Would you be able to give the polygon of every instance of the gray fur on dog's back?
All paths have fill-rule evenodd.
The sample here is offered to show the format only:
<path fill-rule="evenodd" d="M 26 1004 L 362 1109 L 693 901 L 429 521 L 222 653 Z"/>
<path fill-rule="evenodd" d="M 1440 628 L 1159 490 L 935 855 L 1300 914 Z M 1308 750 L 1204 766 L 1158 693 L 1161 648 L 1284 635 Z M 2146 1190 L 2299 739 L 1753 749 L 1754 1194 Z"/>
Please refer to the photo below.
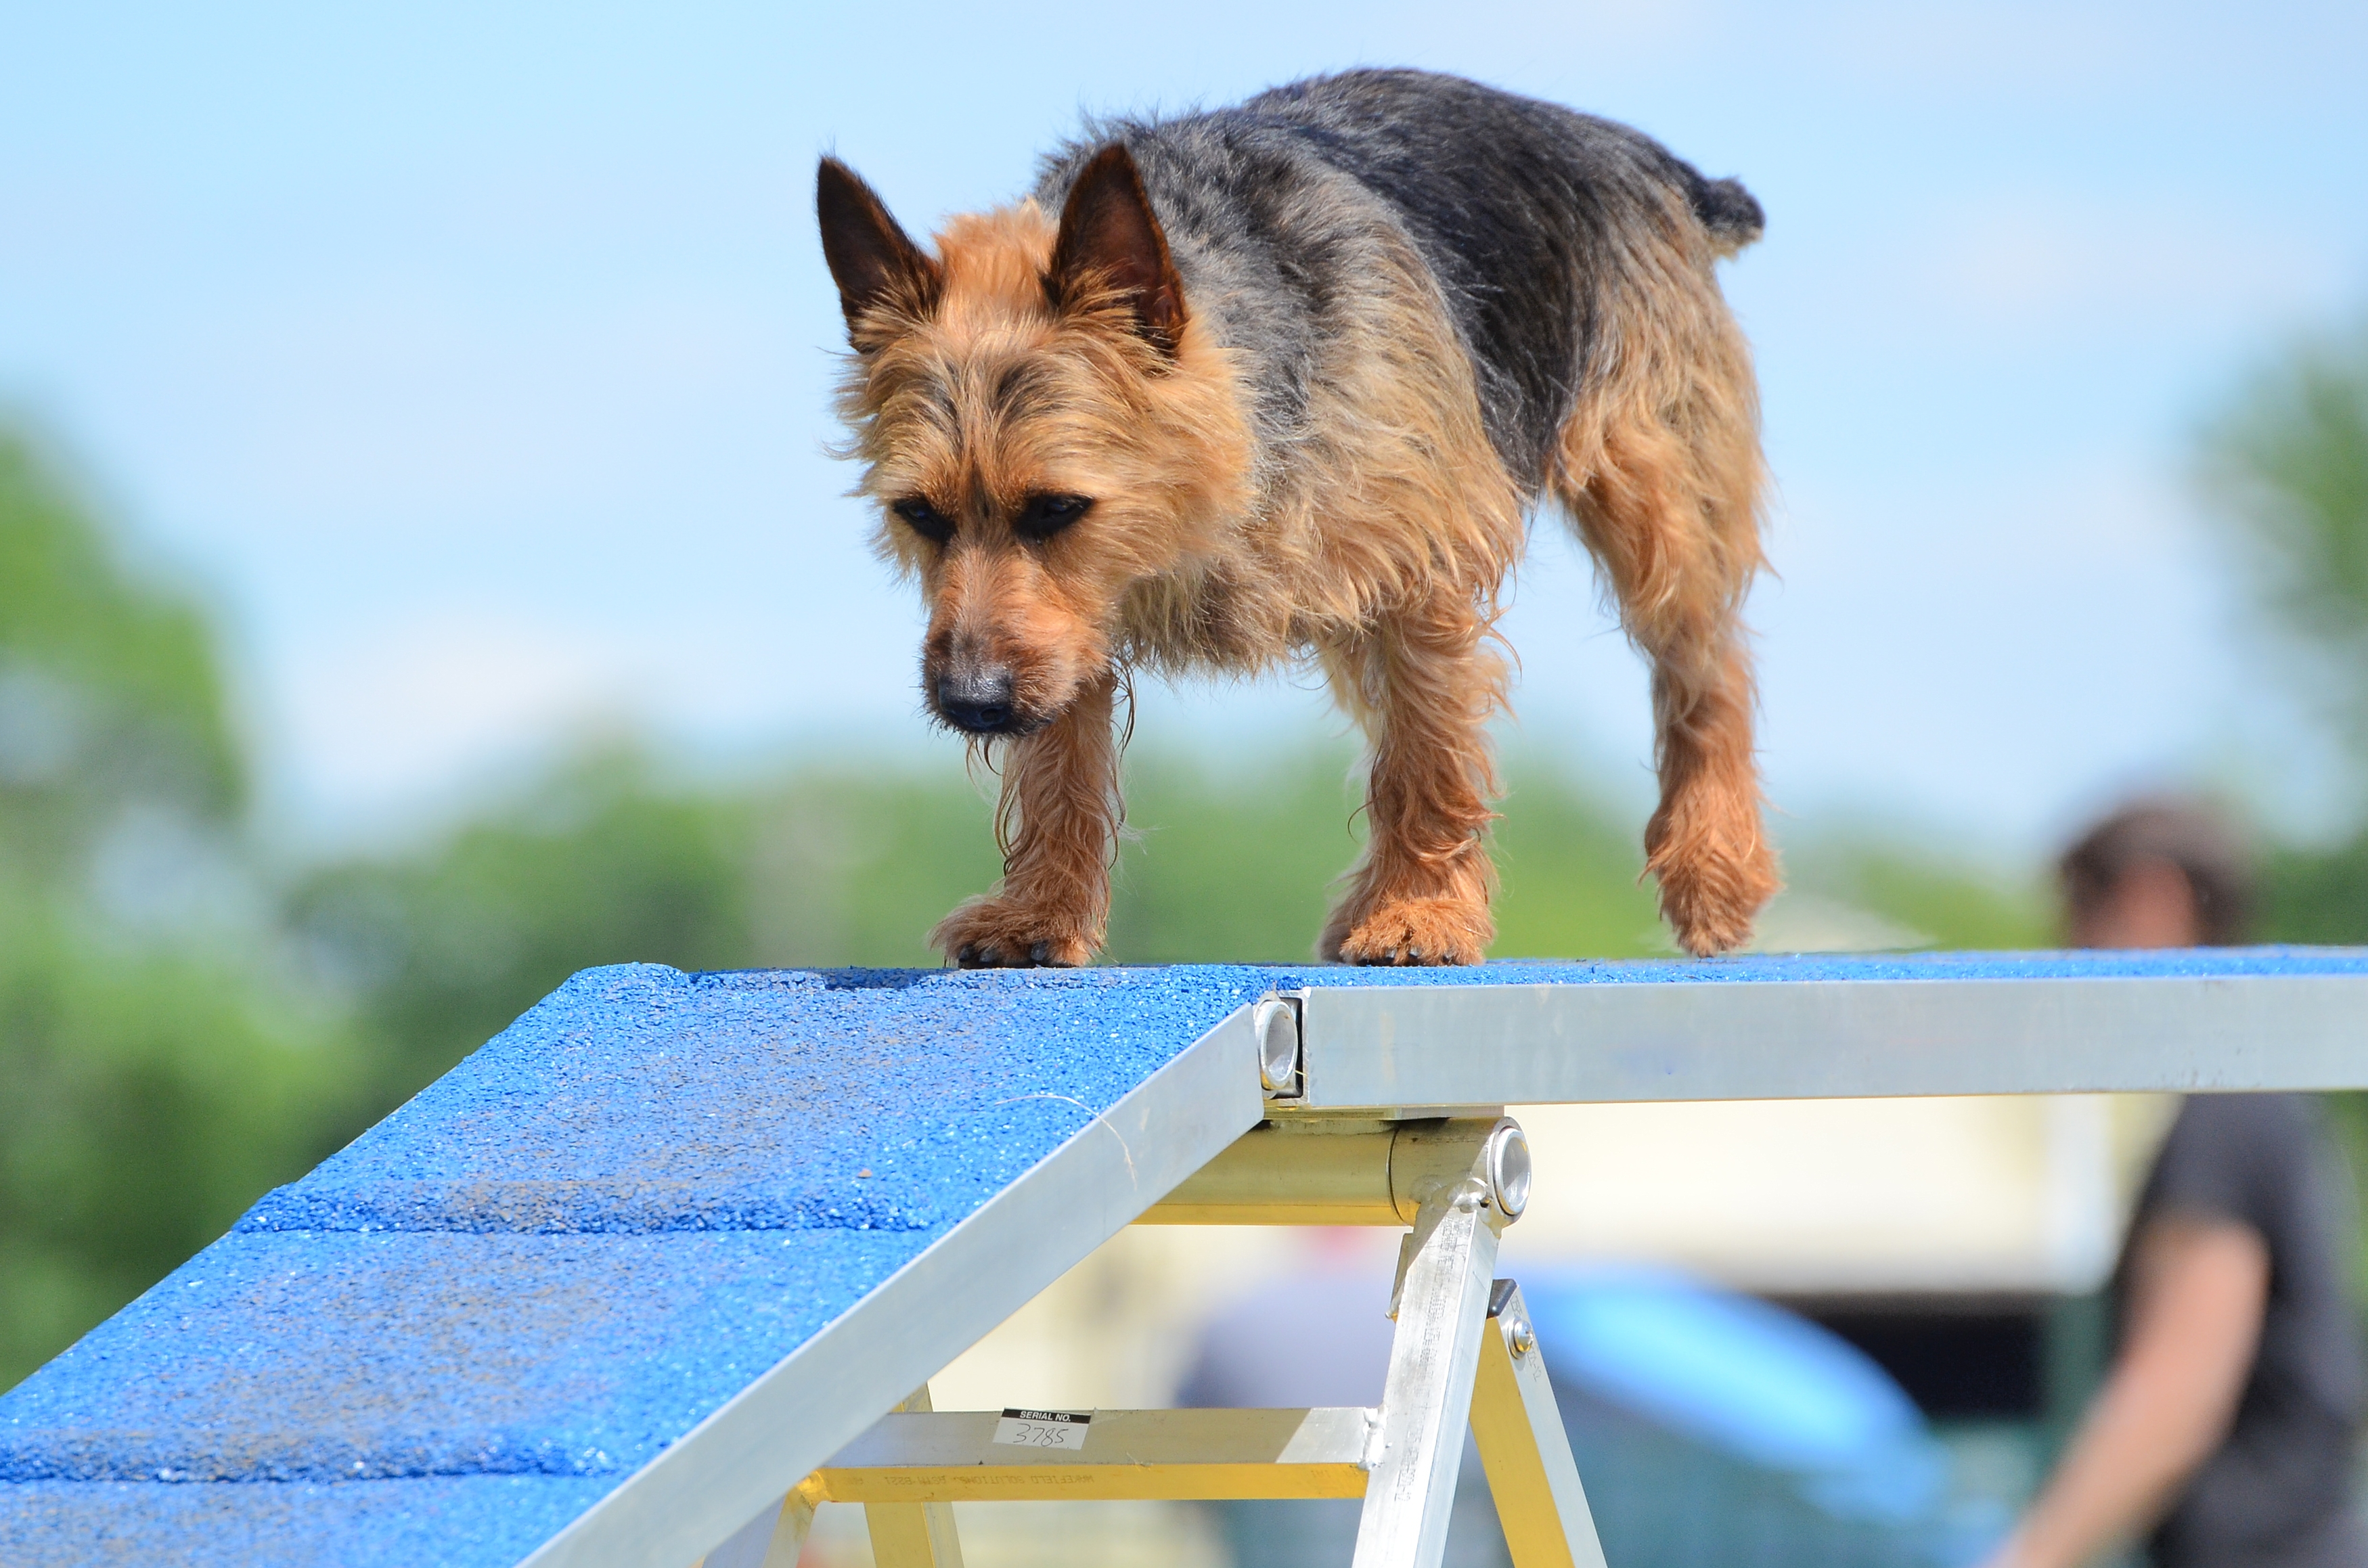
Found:
<path fill-rule="evenodd" d="M 1519 484 L 1533 492 L 1581 384 L 1608 364 L 1611 298 L 1668 225 L 1674 194 L 1719 252 L 1756 240 L 1764 222 L 1758 202 L 1734 180 L 1711 181 L 1640 131 L 1451 76 L 1407 71 L 1360 71 L 1276 88 L 1235 108 L 1163 119 L 1108 121 L 1047 160 L 1037 198 L 1054 210 L 1087 158 L 1113 141 L 1128 145 L 1172 247 L 1190 308 L 1213 326 L 1223 343 L 1253 359 L 1259 440 L 1270 457 L 1304 435 L 1308 385 L 1334 371 L 1338 318 L 1361 284 L 1375 224 L 1395 227 L 1428 264 L 1472 361 L 1489 438 Z"/>

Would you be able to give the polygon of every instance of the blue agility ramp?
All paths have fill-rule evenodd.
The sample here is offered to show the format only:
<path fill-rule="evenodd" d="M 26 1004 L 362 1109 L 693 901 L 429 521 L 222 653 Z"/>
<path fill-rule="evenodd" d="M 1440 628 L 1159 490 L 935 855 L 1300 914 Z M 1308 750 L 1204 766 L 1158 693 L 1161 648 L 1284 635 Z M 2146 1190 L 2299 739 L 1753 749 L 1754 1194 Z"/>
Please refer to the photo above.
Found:
<path fill-rule="evenodd" d="M 1423 971 L 1223 967 L 1007 972 L 759 971 L 693 975 L 646 964 L 587 971 L 313 1175 L 266 1197 L 226 1235 L 0 1401 L 0 1562 L 730 1564 L 780 1561 L 803 1478 L 827 1478 L 812 1495 L 872 1501 L 926 1449 L 947 1471 L 973 1417 L 882 1414 L 1118 1230 L 1139 1220 L 1341 1218 L 1359 1204 L 1428 1235 L 1403 1182 L 1429 1128 L 1471 1126 L 1487 1161 L 1503 1161 L 1502 1105 L 1565 1101 L 2368 1086 L 2368 953 L 2261 949 L 2206 953 L 1744 960 L 1701 963 L 1510 964 Z M 1304 1462 L 1305 1488 L 1360 1486 L 1396 1442 L 1372 1412 L 1308 1412 L 1304 1432 L 1258 1462 Z M 1332 1181 L 1299 1212 L 1248 1149 L 1277 1129 L 1379 1129 L 1321 1141 Z M 1436 1387 L 1520 1415 L 1486 1358 Z M 1341 1153 L 1380 1138 L 1380 1199 L 1360 1195 Z M 1527 1328 L 1501 1283 L 1487 1304 L 1517 1369 Z M 1488 1164 L 1484 1185 L 1510 1221 L 1516 1174 Z M 1494 1233 L 1470 1265 L 1485 1294 Z"/>

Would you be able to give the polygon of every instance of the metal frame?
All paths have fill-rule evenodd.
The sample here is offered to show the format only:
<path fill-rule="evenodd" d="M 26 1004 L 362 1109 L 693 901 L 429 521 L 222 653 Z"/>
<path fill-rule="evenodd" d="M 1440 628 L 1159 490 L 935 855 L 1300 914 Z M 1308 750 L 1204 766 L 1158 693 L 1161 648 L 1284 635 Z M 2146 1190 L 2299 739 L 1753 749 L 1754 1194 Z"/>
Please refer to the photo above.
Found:
<path fill-rule="evenodd" d="M 1310 988 L 1300 998 L 1304 1090 L 1295 1103 L 1310 1111 L 1527 1104 L 2167 1091 L 2309 1090 L 2356 1087 L 2368 1081 L 2368 972 L 2320 974 L 1942 980 L 1861 980 Z"/>
<path fill-rule="evenodd" d="M 1452 1184 L 1439 1183 L 1427 1197 L 1402 1247 L 1395 1296 L 1396 1320 L 1381 1409 L 1381 1438 L 1360 1514 L 1352 1568 L 1437 1568 L 1442 1558 L 1480 1355 L 1499 1234 L 1509 1218 L 1488 1201 L 1487 1183 L 1475 1169 Z"/>
<path fill-rule="evenodd" d="M 820 1502 L 864 1503 L 879 1568 L 957 1568 L 962 1557 L 950 1506 L 954 1501 L 1362 1497 L 1354 1568 L 1438 1568 L 1443 1557 L 1467 1419 L 1474 1424 L 1519 1568 L 1601 1568 L 1600 1549 L 1517 1287 L 1491 1278 L 1500 1233 L 1527 1203 L 1526 1145 L 1517 1123 L 1492 1116 L 1378 1132 L 1318 1127 L 1252 1134 L 1228 1173 L 1233 1204 L 1204 1188 L 1188 1208 L 1200 1222 L 1294 1222 L 1298 1210 L 1271 1200 L 1304 1175 L 1337 1183 L 1343 1168 L 1380 1174 L 1383 1200 L 1355 1210 L 1363 1222 L 1412 1222 L 1401 1248 L 1392 1315 L 1397 1320 L 1381 1406 L 1370 1409 L 1096 1411 L 1079 1449 L 1053 1450 L 1003 1443 L 996 1413 L 928 1414 L 926 1390 L 847 1446 L 708 1558 L 702 1568 L 785 1568 L 795 1563 Z"/>
<path fill-rule="evenodd" d="M 531 1565 L 699 1562 L 710 1568 L 790 1568 L 820 1501 L 863 1499 L 882 1568 L 954 1568 L 961 1557 L 945 1505 L 954 1496 L 1086 1496 L 1326 1495 L 1292 1488 L 1341 1485 L 1342 1422 L 1370 1413 L 1382 1436 L 1367 1455 L 1357 1568 L 1432 1568 L 1461 1448 L 1452 1427 L 1467 1409 L 1518 1568 L 1600 1568 L 1602 1558 L 1517 1292 L 1489 1279 L 1502 1210 L 1455 1208 L 1461 1133 L 1439 1122 L 1518 1104 L 2368 1087 L 2368 966 L 2343 960 L 2320 972 L 1311 987 L 1243 1008 L 528 1560 Z M 1264 1427 L 1236 1413 L 1114 1412 L 1097 1416 L 1144 1457 L 995 1463 L 975 1456 L 983 1417 L 905 1407 L 868 1427 L 859 1412 L 883 1411 L 1097 1245 L 1130 1223 L 1410 1223 L 1388 1391 L 1378 1412 L 1287 1412 Z M 747 1521 L 719 1547 L 715 1520 Z M 1489 1165 L 1474 1179 L 1503 1185 L 1511 1174 Z"/>

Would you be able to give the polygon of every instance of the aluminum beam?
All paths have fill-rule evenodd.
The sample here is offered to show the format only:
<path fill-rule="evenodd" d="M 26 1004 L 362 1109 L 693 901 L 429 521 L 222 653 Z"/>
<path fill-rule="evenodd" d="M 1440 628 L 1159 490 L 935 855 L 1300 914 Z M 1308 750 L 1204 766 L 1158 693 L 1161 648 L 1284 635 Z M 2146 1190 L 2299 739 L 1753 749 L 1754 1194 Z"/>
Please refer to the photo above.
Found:
<path fill-rule="evenodd" d="M 1438 1189 L 1423 1205 L 1412 1233 L 1402 1243 L 1394 1336 L 1384 1387 L 1378 1455 L 1361 1511 L 1352 1568 L 1440 1568 L 1483 1340 L 1503 1215 L 1489 1202 L 1486 1179 L 1475 1172 L 1458 1184 Z"/>
<path fill-rule="evenodd" d="M 2316 1090 L 2368 1086 L 2368 973 L 1949 980 L 1736 981 L 1588 985 L 1314 986 L 1302 996 L 1302 1109 L 1402 1116 L 1409 1109 L 1534 1104 L 2167 1091 Z"/>
<path fill-rule="evenodd" d="M 1486 1165 L 1488 1199 L 1508 1214 L 1517 1215 L 1526 1203 L 1531 1165 L 1529 1146 L 1517 1123 L 1494 1116 L 1366 1123 L 1326 1118 L 1287 1118 L 1251 1131 L 1139 1217 L 1136 1223 L 1414 1226 L 1428 1195 Z"/>
<path fill-rule="evenodd" d="M 816 1471 L 820 1501 L 886 1506 L 992 1500 L 1199 1500 L 1241 1498 L 1346 1498 L 1364 1495 L 1376 1412 L 1360 1407 L 1301 1409 L 1105 1410 L 1093 1412 L 1083 1449 L 1033 1449 L 997 1442 L 998 1413 L 890 1414 Z"/>

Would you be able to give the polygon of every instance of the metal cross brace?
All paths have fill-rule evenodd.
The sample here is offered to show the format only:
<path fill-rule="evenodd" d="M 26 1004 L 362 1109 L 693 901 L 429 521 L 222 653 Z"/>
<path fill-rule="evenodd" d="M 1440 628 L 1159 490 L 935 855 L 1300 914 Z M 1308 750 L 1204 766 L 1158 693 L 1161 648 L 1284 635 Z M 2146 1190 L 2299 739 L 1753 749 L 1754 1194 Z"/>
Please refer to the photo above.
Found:
<path fill-rule="evenodd" d="M 1527 1203 L 1528 1150 L 1517 1123 L 1502 1118 L 1268 1126 L 1249 1135 L 1146 1218 L 1162 1222 L 1306 1222 L 1312 1210 L 1332 1221 L 1407 1223 L 1394 1298 L 1395 1330 L 1382 1403 L 1377 1408 L 1095 1411 L 1078 1443 L 1033 1448 L 1010 1441 L 1009 1421 L 993 1412 L 934 1414 L 922 1389 L 704 1560 L 703 1568 L 793 1568 L 820 1502 L 862 1503 L 878 1568 L 959 1568 L 962 1559 L 951 1506 L 954 1501 L 1363 1497 L 1353 1568 L 1438 1568 L 1443 1556 L 1467 1413 L 1516 1568 L 1603 1568 L 1603 1557 L 1519 1287 L 1492 1278 L 1501 1232 Z"/>

